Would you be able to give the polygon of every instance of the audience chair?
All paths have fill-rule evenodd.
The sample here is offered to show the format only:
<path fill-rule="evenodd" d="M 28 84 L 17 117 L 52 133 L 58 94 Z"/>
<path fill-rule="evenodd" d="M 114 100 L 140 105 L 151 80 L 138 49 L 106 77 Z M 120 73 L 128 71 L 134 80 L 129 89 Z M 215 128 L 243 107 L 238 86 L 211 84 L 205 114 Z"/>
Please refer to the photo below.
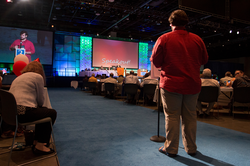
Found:
<path fill-rule="evenodd" d="M 248 115 L 249 117 L 249 111 L 250 107 L 249 109 L 250 99 L 250 87 L 237 87 L 233 89 L 233 93 L 232 104 L 233 104 L 232 109 L 233 117 L 234 119 L 234 112 L 238 112 L 234 110 L 234 104 L 235 102 L 242 103 L 247 105 L 248 109 L 247 108 Z"/>
<path fill-rule="evenodd" d="M 206 103 L 217 102 L 218 100 L 219 91 L 219 87 L 207 86 L 202 86 L 201 89 L 198 99 L 198 101 L 204 102 Z M 219 108 L 218 110 L 218 118 L 219 116 Z"/>
<path fill-rule="evenodd" d="M 115 88 L 115 84 L 113 83 L 104 83 L 105 91 L 105 96 L 108 91 L 109 91 L 111 95 L 111 92 L 113 92 L 114 99 L 116 95 L 114 94 L 116 93 Z"/>
<path fill-rule="evenodd" d="M 132 84 L 126 83 L 128 84 L 124 84 L 124 91 L 127 96 L 127 100 L 129 100 L 128 95 L 133 96 L 139 95 L 137 94 L 138 92 L 138 85 L 136 84 Z M 136 100 L 137 100 L 135 96 L 135 101 L 137 104 Z"/>
<path fill-rule="evenodd" d="M 4 75 L 3 77 L 2 84 L 2 88 L 0 89 L 9 90 L 10 88 L 10 86 L 14 80 L 17 76 L 16 75 L 8 74 L 9 75 Z"/>
<path fill-rule="evenodd" d="M 96 94 L 97 84 L 96 82 L 88 82 L 89 89 L 93 92 L 91 93 L 95 95 Z"/>
<path fill-rule="evenodd" d="M 52 131 L 52 144 L 54 145 L 55 153 L 48 155 L 41 156 L 41 158 L 40 158 L 26 162 L 21 164 L 22 165 L 33 163 L 44 159 L 52 157 L 57 155 L 55 143 L 54 134 L 52 125 L 52 121 L 50 117 L 41 119 L 36 121 L 25 123 L 19 123 L 18 120 L 17 110 L 17 106 L 15 98 L 12 93 L 8 92 L 9 91 L 1 90 L 0 88 L 0 96 L 1 114 L 1 122 L 4 121 L 7 123 L 7 124 L 16 126 L 15 131 L 15 132 L 11 147 L 10 152 L 8 163 L 9 166 L 9 164 L 11 159 L 11 155 L 13 150 L 13 144 L 14 146 L 17 131 L 18 125 L 25 126 L 43 123 L 48 122 L 50 122 Z M 59 166 L 59 162 L 56 156 L 57 163 Z M 0 127 L 1 129 L 1 125 L 0 123 Z"/>
<path fill-rule="evenodd" d="M 143 89 L 143 103 L 145 106 L 145 96 L 148 95 L 154 96 L 155 92 L 155 91 L 157 84 L 144 84 Z"/>

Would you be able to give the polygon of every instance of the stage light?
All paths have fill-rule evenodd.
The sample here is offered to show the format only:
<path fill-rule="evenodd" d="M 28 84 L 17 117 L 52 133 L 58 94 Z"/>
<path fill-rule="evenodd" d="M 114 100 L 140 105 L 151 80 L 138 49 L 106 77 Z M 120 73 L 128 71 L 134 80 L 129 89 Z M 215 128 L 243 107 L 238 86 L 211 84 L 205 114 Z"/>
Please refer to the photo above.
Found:
<path fill-rule="evenodd" d="M 232 30 L 230 30 L 229 33 L 232 33 Z"/>
<path fill-rule="evenodd" d="M 241 32 L 237 31 L 237 35 L 238 34 Z"/>
<path fill-rule="evenodd" d="M 51 25 L 52 29 L 54 26 L 55 25 Z"/>
<path fill-rule="evenodd" d="M 13 3 L 13 0 L 7 0 L 7 3 Z"/>

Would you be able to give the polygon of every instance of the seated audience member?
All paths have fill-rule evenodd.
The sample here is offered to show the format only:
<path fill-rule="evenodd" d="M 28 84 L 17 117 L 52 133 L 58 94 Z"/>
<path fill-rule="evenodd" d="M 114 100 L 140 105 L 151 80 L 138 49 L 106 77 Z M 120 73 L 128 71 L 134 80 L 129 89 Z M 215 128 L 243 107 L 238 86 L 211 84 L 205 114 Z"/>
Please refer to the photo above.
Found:
<path fill-rule="evenodd" d="M 125 77 L 124 81 L 125 85 L 127 83 L 133 84 L 137 84 L 139 87 L 140 83 L 137 76 L 136 77 L 134 71 L 131 70 L 129 75 Z"/>
<path fill-rule="evenodd" d="M 134 71 L 131 70 L 129 75 L 125 77 L 124 82 L 124 84 L 134 84 L 138 85 L 139 88 L 140 84 L 138 77 L 136 76 L 135 75 Z M 129 96 L 127 96 L 128 100 L 127 102 L 130 103 L 134 103 L 134 101 L 138 99 L 140 94 L 140 89 L 138 89 L 138 91 L 136 95 L 134 96 L 127 95 Z"/>
<path fill-rule="evenodd" d="M 102 74 L 100 82 L 104 82 L 106 78 L 106 77 L 107 76 L 103 75 Z"/>
<path fill-rule="evenodd" d="M 221 78 L 220 81 L 220 86 L 226 86 L 229 80 L 230 82 L 231 78 L 232 80 L 231 73 L 232 72 L 228 71 L 225 73 L 225 77 Z"/>
<path fill-rule="evenodd" d="M 220 93 L 220 86 L 217 80 L 210 78 L 212 77 L 211 70 L 207 68 L 203 70 L 203 79 L 201 79 L 201 86 L 211 86 L 218 87 L 219 91 L 219 95 Z M 197 108 L 199 112 L 199 115 L 203 115 L 204 112 L 206 116 L 208 116 L 210 111 L 213 107 L 215 103 L 216 102 L 208 103 L 208 107 L 207 107 L 206 111 L 203 112 L 202 110 L 202 106 L 200 101 L 197 101 Z"/>
<path fill-rule="evenodd" d="M 4 71 L 0 70 L 0 80 L 4 79 L 3 78 L 3 72 Z"/>
<path fill-rule="evenodd" d="M 97 83 L 98 82 L 96 78 L 95 79 L 95 74 L 93 72 L 92 76 L 88 79 L 88 82 L 96 82 Z"/>
<path fill-rule="evenodd" d="M 240 70 L 236 70 L 235 73 L 235 78 L 232 85 L 233 88 L 240 87 L 250 87 L 250 80 L 248 76 L 243 74 L 245 73 L 244 72 Z"/>
<path fill-rule="evenodd" d="M 112 97 L 112 94 L 113 93 L 115 93 L 113 95 L 116 95 L 118 90 L 117 85 L 117 80 L 114 78 L 113 77 L 114 74 L 112 73 L 110 73 L 110 77 L 109 77 L 104 80 L 104 84 L 107 83 L 111 83 L 115 84 L 115 92 L 111 92 L 109 92 Z M 106 92 L 106 89 L 105 90 Z"/>
<path fill-rule="evenodd" d="M 123 83 L 124 79 L 123 75 L 119 75 L 119 77 L 117 79 L 118 83 Z"/>
<path fill-rule="evenodd" d="M 44 102 L 44 87 L 46 79 L 41 63 L 36 61 L 32 61 L 21 71 L 22 75 L 18 76 L 12 83 L 9 91 L 13 94 L 16 100 L 17 105 L 18 121 L 22 123 L 33 121 L 48 117 L 52 118 L 52 123 L 53 125 L 56 119 L 57 113 L 54 109 L 50 109 L 43 106 Z M 49 122 L 47 123 L 37 124 L 35 127 L 35 133 L 33 153 L 38 154 L 47 154 L 52 153 L 55 151 L 45 146 L 45 145 L 49 146 L 49 142 L 51 137 L 51 126 Z"/>
<path fill-rule="evenodd" d="M 151 79 L 151 72 L 147 73 L 144 75 L 144 78 L 141 84 L 140 83 L 140 87 L 144 87 L 144 84 L 158 84 L 158 80 L 156 79 Z"/>
<path fill-rule="evenodd" d="M 144 79 L 143 80 L 140 84 L 140 87 L 143 88 L 145 84 L 153 84 L 157 85 L 158 84 L 158 80 L 156 79 L 152 79 L 151 76 L 151 71 L 149 72 L 144 75 Z M 151 100 L 153 99 L 154 95 L 147 95 L 148 100 L 152 101 Z"/>

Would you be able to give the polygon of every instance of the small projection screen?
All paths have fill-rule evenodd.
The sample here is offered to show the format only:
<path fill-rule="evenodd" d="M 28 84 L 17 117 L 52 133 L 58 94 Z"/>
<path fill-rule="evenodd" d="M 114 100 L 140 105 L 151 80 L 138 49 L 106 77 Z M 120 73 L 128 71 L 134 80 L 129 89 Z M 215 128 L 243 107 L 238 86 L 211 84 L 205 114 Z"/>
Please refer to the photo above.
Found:
<path fill-rule="evenodd" d="M 107 67 L 121 65 L 122 68 L 134 68 L 138 69 L 138 43 L 134 42 L 121 41 L 104 39 L 94 38 L 93 39 L 93 47 L 92 66 L 95 67 L 102 67 L 100 66 Z"/>

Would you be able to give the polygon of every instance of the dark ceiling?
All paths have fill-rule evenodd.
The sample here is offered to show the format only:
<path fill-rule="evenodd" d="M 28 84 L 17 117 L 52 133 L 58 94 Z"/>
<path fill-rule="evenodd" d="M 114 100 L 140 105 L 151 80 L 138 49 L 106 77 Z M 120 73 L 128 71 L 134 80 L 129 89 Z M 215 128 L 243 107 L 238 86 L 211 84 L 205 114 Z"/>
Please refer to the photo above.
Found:
<path fill-rule="evenodd" d="M 183 6 L 182 0 L 114 0 L 114 2 L 109 2 L 109 0 L 15 0 L 11 3 L 7 3 L 6 0 L 2 0 L 0 10 L 1 17 L 0 22 L 0 26 L 9 26 L 13 27 L 46 30 L 74 32 L 81 33 L 87 35 L 94 35 L 107 36 L 111 35 L 120 38 L 125 38 L 139 40 L 151 40 L 155 41 L 162 34 L 170 31 L 168 20 L 170 13 L 175 10 L 180 8 L 186 11 L 190 20 L 187 29 L 203 38 L 209 51 L 214 51 L 213 48 L 223 47 L 222 50 L 228 45 L 241 46 L 249 45 L 250 33 L 250 28 L 249 21 L 243 21 L 239 19 L 231 19 L 228 14 L 228 17 L 212 13 L 208 11 L 197 10 L 189 7 Z M 225 0 L 224 3 L 218 4 L 217 9 L 221 5 L 226 6 L 223 10 L 216 10 L 227 14 L 227 2 L 234 2 L 231 0 Z M 190 1 L 190 4 L 198 0 L 185 0 L 185 2 Z M 215 0 L 211 0 L 208 2 L 215 2 Z M 214 10 L 213 4 L 210 8 Z M 228 32 L 232 29 L 232 33 Z"/>

